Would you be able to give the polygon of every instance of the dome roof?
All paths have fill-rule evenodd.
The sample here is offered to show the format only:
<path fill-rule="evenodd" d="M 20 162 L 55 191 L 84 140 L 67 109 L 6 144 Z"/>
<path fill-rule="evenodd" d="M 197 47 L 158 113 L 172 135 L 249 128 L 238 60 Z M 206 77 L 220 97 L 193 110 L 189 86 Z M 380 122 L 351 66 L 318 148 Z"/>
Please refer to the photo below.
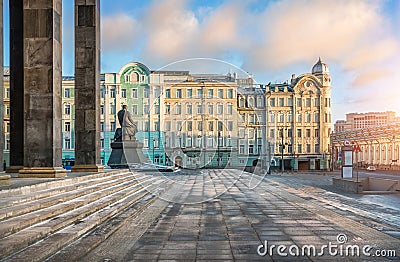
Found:
<path fill-rule="evenodd" d="M 326 64 L 320 60 L 322 59 L 320 57 L 318 61 L 313 67 L 312 70 L 312 74 L 318 74 L 327 73 L 327 74 L 329 73 L 329 69 L 327 65 L 328 64 Z"/>

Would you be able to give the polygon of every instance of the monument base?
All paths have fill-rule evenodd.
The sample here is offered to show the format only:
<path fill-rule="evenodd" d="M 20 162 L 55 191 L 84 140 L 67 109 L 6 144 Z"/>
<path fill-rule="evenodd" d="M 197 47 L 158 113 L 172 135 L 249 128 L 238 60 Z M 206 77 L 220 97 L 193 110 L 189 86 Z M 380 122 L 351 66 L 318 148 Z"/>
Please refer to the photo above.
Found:
<path fill-rule="evenodd" d="M 60 167 L 33 167 L 27 168 L 29 167 L 24 167 L 23 169 L 19 170 L 18 178 L 56 178 L 65 177 L 67 172 L 64 168 Z"/>
<path fill-rule="evenodd" d="M 11 183 L 11 176 L 9 175 L 0 175 L 0 185 L 10 185 Z"/>
<path fill-rule="evenodd" d="M 82 173 L 89 172 L 100 172 L 104 170 L 104 166 L 100 165 L 95 165 L 96 164 L 92 165 L 74 165 L 71 170 L 71 172 L 78 172 Z"/>
<path fill-rule="evenodd" d="M 115 168 L 129 168 L 129 164 L 139 164 L 148 162 L 148 159 L 144 155 L 142 151 L 143 143 L 136 141 L 125 141 L 123 142 L 115 142 L 111 143 L 112 152 L 108 161 L 107 165 L 114 169 Z"/>

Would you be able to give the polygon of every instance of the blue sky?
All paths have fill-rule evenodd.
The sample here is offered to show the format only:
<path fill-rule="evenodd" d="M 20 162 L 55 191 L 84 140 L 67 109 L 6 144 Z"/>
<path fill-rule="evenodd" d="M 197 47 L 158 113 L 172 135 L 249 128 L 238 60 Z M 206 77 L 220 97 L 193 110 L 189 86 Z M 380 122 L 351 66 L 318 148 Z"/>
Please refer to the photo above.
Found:
<path fill-rule="evenodd" d="M 152 69 L 157 69 L 173 62 L 193 58 L 210 58 L 215 60 L 196 60 L 190 62 L 178 63 L 164 69 L 190 69 L 199 73 L 206 72 L 226 73 L 230 70 L 247 72 L 253 74 L 257 82 L 262 83 L 287 81 L 293 73 L 297 75 L 309 72 L 319 56 L 328 64 L 332 77 L 332 85 L 333 119 L 343 119 L 348 112 L 360 112 L 392 110 L 400 114 L 400 29 L 400 1 L 394 0 L 338 0 L 334 1 L 314 0 L 279 0 L 271 1 L 251 0 L 247 1 L 165 0 L 150 1 L 132 0 L 101 0 L 102 46 L 101 72 L 118 72 L 123 65 L 132 61 L 142 62 Z M 74 66 L 73 55 L 73 0 L 63 0 L 63 75 L 73 75 Z M 9 65 L 8 0 L 4 0 L 5 66 Z"/>

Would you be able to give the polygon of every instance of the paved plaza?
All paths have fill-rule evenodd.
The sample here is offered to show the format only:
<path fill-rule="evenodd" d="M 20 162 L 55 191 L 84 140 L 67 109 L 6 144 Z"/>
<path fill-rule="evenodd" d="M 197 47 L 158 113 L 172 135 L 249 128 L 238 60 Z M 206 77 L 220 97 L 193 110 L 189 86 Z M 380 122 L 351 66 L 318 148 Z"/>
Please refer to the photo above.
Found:
<path fill-rule="evenodd" d="M 109 238 L 86 255 L 82 260 L 89 261 L 136 261 L 161 260 L 208 261 L 212 260 L 275 261 L 335 261 L 339 259 L 345 261 L 390 261 L 399 259 L 400 241 L 396 236 L 399 231 L 399 227 L 369 217 L 365 214 L 355 214 L 357 206 L 345 210 L 344 205 L 353 203 L 350 201 L 335 208 L 335 202 L 318 201 L 314 194 L 324 189 L 307 185 L 308 191 L 303 191 L 298 182 L 292 187 L 282 181 L 290 181 L 291 177 L 277 176 L 260 177 L 234 170 L 204 170 L 200 172 L 193 171 L 183 174 L 158 175 L 175 182 L 172 187 L 151 205 L 139 217 L 133 217 Z M 374 255 L 392 250 L 397 251 L 397 257 L 382 258 Z M 349 245 L 360 247 L 360 257 L 350 251 L 346 254 L 346 249 Z M 308 245 L 316 247 L 316 253 L 301 253 L 303 248 Z M 329 180 L 329 176 L 313 175 L 314 179 L 320 178 L 323 184 Z M 268 244 L 268 252 L 263 256 L 257 254 L 265 251 L 261 244 Z M 277 247 L 281 244 L 287 248 L 279 253 Z M 371 256 L 362 255 L 363 246 Z M 387 210 L 398 216 L 399 210 Z M 323 248 L 331 243 L 334 249 Z M 294 256 L 288 253 L 289 247 Z M 302 179 L 293 175 L 293 179 Z M 298 246 L 299 256 L 296 252 Z M 56 255 L 53 260 L 58 260 Z"/>

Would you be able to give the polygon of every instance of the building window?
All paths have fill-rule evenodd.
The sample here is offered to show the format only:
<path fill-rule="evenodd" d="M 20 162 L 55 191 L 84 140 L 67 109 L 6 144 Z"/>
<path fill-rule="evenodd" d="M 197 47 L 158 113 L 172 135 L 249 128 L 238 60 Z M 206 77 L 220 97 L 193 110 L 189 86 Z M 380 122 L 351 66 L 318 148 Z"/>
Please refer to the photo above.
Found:
<path fill-rule="evenodd" d="M 8 133 L 10 132 L 10 122 L 5 122 L 5 132 Z"/>
<path fill-rule="evenodd" d="M 110 107 L 110 114 L 114 115 L 115 113 L 116 115 L 116 105 L 115 104 L 111 104 Z"/>
<path fill-rule="evenodd" d="M 288 131 L 288 137 L 292 137 L 293 136 L 293 132 L 291 128 L 289 128 Z"/>
<path fill-rule="evenodd" d="M 317 96 L 314 100 L 314 105 L 315 107 L 319 107 L 320 101 L 318 97 Z"/>
<path fill-rule="evenodd" d="M 64 91 L 64 97 L 66 98 L 70 98 L 71 96 L 71 89 L 69 88 L 65 88 Z"/>
<path fill-rule="evenodd" d="M 70 132 L 71 130 L 71 123 L 69 122 L 65 122 L 64 129 L 65 132 Z"/>
<path fill-rule="evenodd" d="M 197 112 L 198 114 L 202 114 L 203 109 L 202 111 L 202 105 L 197 105 Z"/>
<path fill-rule="evenodd" d="M 220 115 L 224 114 L 223 113 L 223 105 L 218 105 L 217 108 L 219 116 Z"/>
<path fill-rule="evenodd" d="M 150 90 L 148 89 L 144 89 L 144 96 L 145 98 L 149 98 L 150 96 Z"/>
<path fill-rule="evenodd" d="M 288 146 L 288 152 L 291 153 L 293 152 L 293 147 L 290 143 Z"/>
<path fill-rule="evenodd" d="M 306 105 L 307 107 L 311 107 L 311 98 L 306 98 Z"/>
<path fill-rule="evenodd" d="M 6 99 L 10 98 L 10 88 L 6 88 L 5 97 Z"/>
<path fill-rule="evenodd" d="M 187 98 L 192 98 L 192 89 L 187 89 Z"/>
<path fill-rule="evenodd" d="M 314 122 L 318 123 L 319 121 L 319 113 L 315 113 L 314 116 Z"/>
<path fill-rule="evenodd" d="M 250 144 L 249 147 L 249 154 L 254 154 L 254 145 Z"/>
<path fill-rule="evenodd" d="M 301 129 L 297 129 L 297 137 L 301 138 L 302 136 L 302 130 Z"/>
<path fill-rule="evenodd" d="M 182 90 L 180 89 L 176 89 L 176 98 L 182 98 Z"/>
<path fill-rule="evenodd" d="M 64 114 L 69 115 L 71 114 L 71 105 L 67 104 L 66 106 L 65 104 L 64 110 Z"/>
<path fill-rule="evenodd" d="M 229 103 L 227 109 L 227 114 L 231 115 L 233 112 L 233 105 Z"/>
<path fill-rule="evenodd" d="M 280 113 L 278 117 L 280 123 L 281 121 L 281 123 L 284 122 L 284 114 L 282 113 Z"/>
<path fill-rule="evenodd" d="M 132 108 L 132 114 L 137 115 L 138 113 L 138 105 L 133 105 Z"/>
<path fill-rule="evenodd" d="M 101 105 L 100 108 L 100 114 L 103 115 L 104 115 L 104 105 Z"/>
<path fill-rule="evenodd" d="M 7 139 L 5 145 L 5 150 L 10 150 L 10 141 L 11 140 Z"/>
<path fill-rule="evenodd" d="M 275 130 L 274 129 L 270 129 L 270 138 L 274 138 L 275 136 Z"/>
<path fill-rule="evenodd" d="M 222 99 L 223 97 L 223 89 L 218 89 L 218 98 Z"/>
<path fill-rule="evenodd" d="M 213 123 L 214 122 L 210 121 L 208 123 L 208 129 L 209 131 L 213 131 L 214 130 L 213 127 Z"/>
<path fill-rule="evenodd" d="M 177 104 L 176 107 L 176 114 L 180 115 L 182 113 L 182 109 L 181 104 Z"/>
<path fill-rule="evenodd" d="M 275 98 L 270 98 L 270 105 L 271 107 L 275 107 Z"/>
<path fill-rule="evenodd" d="M 166 121 L 165 123 L 165 127 L 166 131 L 170 131 L 171 129 L 171 122 L 170 121 Z"/>
<path fill-rule="evenodd" d="M 159 131 L 159 122 L 158 121 L 154 123 L 154 131 Z"/>
<path fill-rule="evenodd" d="M 105 143 L 104 144 L 104 139 L 102 139 L 100 140 L 101 144 L 101 148 L 104 149 Z"/>
<path fill-rule="evenodd" d="M 320 153 L 320 151 L 319 144 L 315 144 L 315 153 L 318 153 L 316 154 Z"/>
<path fill-rule="evenodd" d="M 186 108 L 187 114 L 192 114 L 192 105 L 190 104 L 188 104 Z"/>
<path fill-rule="evenodd" d="M 254 100 L 251 96 L 249 99 L 248 97 L 248 107 L 252 108 L 253 106 L 254 108 Z"/>
<path fill-rule="evenodd" d="M 308 112 L 306 116 L 306 120 L 309 124 L 311 121 L 311 114 L 309 113 Z"/>
<path fill-rule="evenodd" d="M 103 132 L 105 131 L 105 127 L 104 129 L 105 126 L 105 123 L 104 122 L 100 122 L 100 131 Z"/>
<path fill-rule="evenodd" d="M 244 145 L 240 145 L 239 150 L 239 154 L 244 154 L 245 150 L 245 149 Z"/>
<path fill-rule="evenodd" d="M 166 90 L 165 94 L 166 98 L 171 98 L 171 93 L 170 89 L 166 89 Z"/>
<path fill-rule="evenodd" d="M 143 143 L 145 148 L 149 148 L 149 142 L 148 138 L 144 138 L 144 139 Z"/>
<path fill-rule="evenodd" d="M 150 114 L 150 106 L 148 104 L 144 104 L 143 107 L 144 112 L 142 113 L 146 114 Z"/>
<path fill-rule="evenodd" d="M 310 129 L 306 129 L 306 137 L 311 137 L 311 130 Z"/>
<path fill-rule="evenodd" d="M 302 144 L 298 144 L 297 148 L 297 152 L 300 153 L 302 153 Z"/>
<path fill-rule="evenodd" d="M 188 121 L 187 124 L 187 131 L 192 131 L 193 127 L 192 126 L 192 121 Z"/>
<path fill-rule="evenodd" d="M 284 98 L 279 98 L 279 101 L 278 102 L 280 107 L 283 107 L 284 105 Z"/>
<path fill-rule="evenodd" d="M 212 147 L 213 145 L 213 138 L 211 137 L 210 136 L 207 140 L 207 145 L 208 147 Z M 211 161 L 211 157 L 209 155 L 209 161 Z"/>
<path fill-rule="evenodd" d="M 302 98 L 297 98 L 297 107 L 302 107 Z"/>
<path fill-rule="evenodd" d="M 71 149 L 71 140 L 69 139 L 65 139 L 64 142 L 64 148 L 67 149 Z"/>
<path fill-rule="evenodd" d="M 198 121 L 197 124 L 197 129 L 198 131 L 202 131 L 203 129 L 203 122 Z"/>
<path fill-rule="evenodd" d="M 275 121 L 275 114 L 271 113 L 273 114 L 270 114 L 270 122 L 274 123 Z"/>
<path fill-rule="evenodd" d="M 222 121 L 218 121 L 218 131 L 223 131 L 223 126 L 224 126 Z M 220 135 L 220 134 L 221 133 L 217 134 Z"/>
<path fill-rule="evenodd" d="M 232 89 L 228 89 L 227 92 L 227 97 L 228 99 L 232 99 L 233 97 L 233 90 Z"/>
<path fill-rule="evenodd" d="M 127 91 L 126 89 L 122 89 L 121 92 L 121 94 L 122 98 L 126 98 L 127 96 L 126 97 Z"/>
<path fill-rule="evenodd" d="M 10 114 L 10 106 L 8 105 L 4 108 L 6 108 L 5 111 L 5 115 L 9 116 Z"/>
<path fill-rule="evenodd" d="M 293 99 L 294 98 L 291 97 L 287 98 L 287 105 L 291 107 L 292 105 L 293 107 Z"/>
<path fill-rule="evenodd" d="M 258 96 L 256 101 L 257 103 L 257 108 L 262 108 L 263 106 L 263 100 L 262 96 Z"/>
<path fill-rule="evenodd" d="M 160 105 L 156 105 L 155 104 L 154 109 L 155 114 L 160 114 Z"/>
<path fill-rule="evenodd" d="M 209 115 L 213 115 L 213 105 L 208 105 L 208 113 Z"/>
<path fill-rule="evenodd" d="M 111 87 L 110 90 L 110 98 L 115 98 L 116 96 L 116 92 L 115 87 Z"/>
<path fill-rule="evenodd" d="M 306 148 L 307 152 L 307 153 L 311 153 L 311 144 L 307 144 Z"/>
<path fill-rule="evenodd" d="M 315 129 L 314 132 L 314 137 L 317 138 L 319 137 L 319 129 Z"/>
<path fill-rule="evenodd" d="M 302 121 L 302 115 L 303 114 L 299 113 L 297 115 L 297 122 L 301 123 Z"/>
<path fill-rule="evenodd" d="M 132 98 L 138 98 L 138 89 L 132 89 Z"/>
<path fill-rule="evenodd" d="M 170 106 L 168 103 L 165 108 L 165 112 L 166 114 L 170 114 Z"/>
<path fill-rule="evenodd" d="M 192 147 L 192 139 L 193 138 L 189 137 L 187 139 L 186 145 L 187 143 L 187 147 Z"/>
<path fill-rule="evenodd" d="M 213 89 L 208 89 L 208 98 L 213 98 Z"/>
<path fill-rule="evenodd" d="M 202 98 L 202 89 L 197 89 L 197 98 Z"/>
<path fill-rule="evenodd" d="M 287 121 L 290 123 L 293 122 L 293 118 L 291 113 L 288 113 L 288 117 Z"/>
<path fill-rule="evenodd" d="M 101 98 L 105 98 L 105 92 L 106 94 L 105 87 L 106 86 L 101 86 L 100 90 L 100 94 Z"/>
<path fill-rule="evenodd" d="M 109 131 L 114 132 L 116 129 L 116 122 L 112 121 L 114 122 L 110 122 L 111 128 L 111 130 Z"/>

